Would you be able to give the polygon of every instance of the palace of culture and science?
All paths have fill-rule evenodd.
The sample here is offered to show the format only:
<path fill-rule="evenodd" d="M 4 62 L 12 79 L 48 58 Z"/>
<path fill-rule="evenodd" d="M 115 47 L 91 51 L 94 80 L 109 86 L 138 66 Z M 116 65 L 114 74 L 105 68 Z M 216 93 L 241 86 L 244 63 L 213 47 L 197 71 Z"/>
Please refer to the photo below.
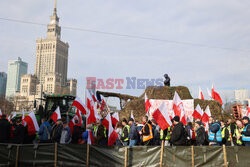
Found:
<path fill-rule="evenodd" d="M 50 18 L 50 22 L 47 26 L 47 37 L 44 39 L 38 38 L 36 41 L 36 47 L 35 70 L 35 75 L 22 75 L 21 80 L 20 91 L 19 96 L 24 97 L 28 97 L 28 101 L 32 101 L 36 98 L 39 98 L 42 92 L 49 94 L 59 94 L 76 95 L 77 85 L 77 79 L 67 79 L 68 65 L 68 55 L 69 43 L 61 41 L 61 28 L 59 25 L 59 18 L 57 15 L 56 0 L 54 9 L 53 14 Z"/>

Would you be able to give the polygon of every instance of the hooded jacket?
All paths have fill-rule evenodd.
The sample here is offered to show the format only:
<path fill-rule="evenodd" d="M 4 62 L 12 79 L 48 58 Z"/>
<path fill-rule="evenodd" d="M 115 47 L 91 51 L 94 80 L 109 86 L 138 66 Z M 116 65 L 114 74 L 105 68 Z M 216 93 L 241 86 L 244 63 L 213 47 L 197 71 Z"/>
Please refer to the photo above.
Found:
<path fill-rule="evenodd" d="M 181 146 L 186 144 L 186 135 L 185 135 L 186 133 L 182 122 L 179 122 L 178 124 L 174 126 L 171 136 L 170 142 L 174 145 L 177 146 Z"/>

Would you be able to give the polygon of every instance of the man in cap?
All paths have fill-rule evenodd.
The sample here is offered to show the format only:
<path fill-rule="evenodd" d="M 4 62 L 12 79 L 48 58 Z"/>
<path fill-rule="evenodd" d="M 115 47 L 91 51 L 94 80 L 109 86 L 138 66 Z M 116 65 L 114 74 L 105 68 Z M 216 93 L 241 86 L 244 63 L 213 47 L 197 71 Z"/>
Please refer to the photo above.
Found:
<path fill-rule="evenodd" d="M 244 128 L 242 132 L 241 130 L 242 140 L 245 146 L 250 146 L 250 130 L 249 121 L 249 117 L 245 116 L 244 116 L 242 120 L 243 124 L 244 124 Z"/>
<path fill-rule="evenodd" d="M 179 116 L 175 116 L 172 120 L 174 126 L 171 136 L 170 143 L 174 145 L 175 146 L 182 146 L 186 145 L 187 136 L 185 135 L 186 133 L 182 122 L 180 122 L 180 118 Z"/>

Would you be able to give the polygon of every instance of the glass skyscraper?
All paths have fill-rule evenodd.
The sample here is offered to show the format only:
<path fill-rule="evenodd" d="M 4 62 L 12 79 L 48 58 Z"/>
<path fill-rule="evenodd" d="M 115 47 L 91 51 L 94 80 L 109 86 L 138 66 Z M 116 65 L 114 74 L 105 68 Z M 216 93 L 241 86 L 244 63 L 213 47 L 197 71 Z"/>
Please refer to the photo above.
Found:
<path fill-rule="evenodd" d="M 28 66 L 28 65 L 25 61 L 24 63 L 20 57 L 19 56 L 18 60 L 9 61 L 8 64 L 8 72 L 6 92 L 6 96 L 7 98 L 15 96 L 16 91 L 17 92 L 20 92 L 20 88 L 21 76 L 27 74 Z"/>
<path fill-rule="evenodd" d="M 6 89 L 7 78 L 7 74 L 4 72 L 0 72 L 0 98 L 3 97 L 5 97 Z"/>

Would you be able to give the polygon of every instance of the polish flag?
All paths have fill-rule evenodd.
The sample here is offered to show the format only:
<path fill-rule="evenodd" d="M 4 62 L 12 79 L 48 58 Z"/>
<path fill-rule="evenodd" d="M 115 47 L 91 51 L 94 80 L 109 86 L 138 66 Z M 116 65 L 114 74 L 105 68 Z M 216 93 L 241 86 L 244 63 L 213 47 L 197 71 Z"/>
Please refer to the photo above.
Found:
<path fill-rule="evenodd" d="M 197 98 L 204 100 L 203 92 L 202 91 L 200 87 L 199 88 L 199 97 Z"/>
<path fill-rule="evenodd" d="M 111 117 L 112 121 L 112 126 L 113 124 L 114 128 L 119 120 L 119 117 L 118 112 L 114 112 L 116 113 L 113 113 Z"/>
<path fill-rule="evenodd" d="M 107 129 L 109 129 L 109 122 L 107 118 L 107 115 L 102 121 L 102 125 Z"/>
<path fill-rule="evenodd" d="M 0 108 L 0 120 L 2 116 L 2 112 Z"/>
<path fill-rule="evenodd" d="M 206 108 L 204 114 L 203 112 L 202 121 L 203 123 L 207 123 L 209 121 L 209 117 L 211 117 L 211 112 L 210 111 L 209 104 Z"/>
<path fill-rule="evenodd" d="M 23 120 L 25 119 L 24 108 L 22 111 L 22 125 L 25 126 L 27 125 L 25 121 Z"/>
<path fill-rule="evenodd" d="M 221 98 L 219 94 L 219 93 L 214 90 L 214 85 L 212 85 L 212 93 L 211 94 L 213 99 L 220 102 L 221 106 L 223 105 L 222 99 Z"/>
<path fill-rule="evenodd" d="M 34 113 L 34 111 L 32 111 L 29 115 L 24 118 L 24 120 L 27 124 L 28 128 L 28 135 L 32 135 L 39 131 L 39 127 L 36 117 Z"/>
<path fill-rule="evenodd" d="M 153 117 L 158 124 L 162 130 L 164 130 L 170 126 L 172 125 L 172 123 L 168 113 L 168 110 L 167 110 L 165 102 L 161 102 L 163 103 L 159 106 L 159 108 L 155 110 L 152 114 Z"/>
<path fill-rule="evenodd" d="M 97 114 L 96 108 L 94 104 L 94 101 L 88 90 L 86 90 L 87 106 L 88 110 L 87 115 L 87 124 L 95 123 L 96 121 L 97 120 L 95 115 Z"/>
<path fill-rule="evenodd" d="M 81 100 L 79 97 L 76 97 L 72 104 L 72 106 L 74 106 L 81 111 L 84 116 L 87 112 L 86 106 L 85 105 Z"/>
<path fill-rule="evenodd" d="M 11 116 L 9 115 L 7 119 L 10 123 L 11 120 Z"/>
<path fill-rule="evenodd" d="M 59 105 L 57 108 L 53 113 L 50 118 L 55 122 L 59 119 L 61 119 L 61 115 Z"/>
<path fill-rule="evenodd" d="M 131 114 L 130 118 L 132 118 L 135 122 L 134 114 L 133 116 L 133 111 L 132 109 Z"/>
<path fill-rule="evenodd" d="M 87 144 L 92 145 L 94 144 L 94 140 L 92 132 L 93 131 L 89 131 L 88 129 L 88 139 Z"/>
<path fill-rule="evenodd" d="M 147 114 L 149 109 L 150 109 L 151 105 L 150 101 L 147 96 L 145 92 L 145 110 Z"/>
<path fill-rule="evenodd" d="M 176 91 L 174 96 L 173 103 L 173 107 L 174 113 L 175 115 L 180 117 L 181 122 L 185 125 L 186 125 L 186 119 L 184 107 L 182 102 L 177 92 Z"/>
<path fill-rule="evenodd" d="M 116 141 L 118 137 L 118 135 L 115 131 L 112 126 L 112 122 L 110 113 L 108 113 L 108 116 L 107 114 L 106 118 L 109 123 L 109 129 L 108 133 L 109 131 L 108 135 L 109 139 L 108 137 L 108 146 L 112 146 Z"/>
<path fill-rule="evenodd" d="M 79 119 L 77 115 L 75 115 L 71 120 L 68 125 L 70 127 L 71 131 L 71 136 L 73 133 L 73 127 L 76 123 L 75 124 L 75 120 L 78 120 L 79 123 Z"/>
<path fill-rule="evenodd" d="M 202 119 L 203 114 L 203 110 L 201 108 L 199 104 L 196 106 L 196 108 L 193 113 L 192 116 L 196 119 Z"/>
<path fill-rule="evenodd" d="M 183 104 L 181 100 L 181 99 L 176 91 L 175 92 L 173 100 L 173 108 L 175 116 L 179 116 L 180 118 L 181 114 L 181 110 L 183 109 Z"/>
<path fill-rule="evenodd" d="M 94 102 L 97 102 L 97 98 L 96 100 L 95 94 L 92 94 L 92 98 Z"/>

